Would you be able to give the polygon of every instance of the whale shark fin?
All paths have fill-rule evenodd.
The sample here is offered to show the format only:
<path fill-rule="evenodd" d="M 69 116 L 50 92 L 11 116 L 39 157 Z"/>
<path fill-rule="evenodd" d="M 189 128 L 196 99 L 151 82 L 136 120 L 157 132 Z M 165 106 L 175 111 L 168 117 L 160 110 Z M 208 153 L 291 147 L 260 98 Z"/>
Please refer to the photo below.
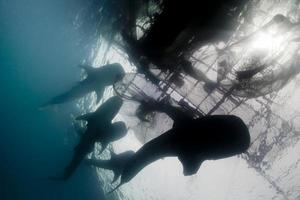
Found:
<path fill-rule="evenodd" d="M 186 176 L 188 176 L 196 174 L 200 167 L 203 161 L 203 159 L 202 159 L 197 156 L 192 156 L 188 155 L 190 156 L 178 156 L 178 158 L 182 164 L 183 168 L 183 174 Z"/>
<path fill-rule="evenodd" d="M 81 64 L 77 66 L 81 68 L 83 69 L 84 69 L 84 70 L 87 74 L 88 76 L 94 72 L 95 70 L 96 69 L 92 67 L 92 66 L 84 64 Z"/>
<path fill-rule="evenodd" d="M 108 192 L 106 193 L 109 194 L 110 194 L 114 192 L 115 191 L 125 183 L 121 181 L 115 188 Z"/>
<path fill-rule="evenodd" d="M 121 172 L 119 168 L 118 167 L 114 167 L 116 168 L 112 169 L 112 171 L 114 175 L 113 179 L 111 183 L 112 183 L 116 182 L 121 175 Z M 110 150 L 111 158 L 111 160 L 115 160 L 117 159 L 117 155 L 114 151 Z"/>
<path fill-rule="evenodd" d="M 76 117 L 76 120 L 80 120 L 89 121 L 90 119 L 93 115 L 93 113 L 89 113 Z"/>
<path fill-rule="evenodd" d="M 113 174 L 114 174 L 112 182 L 111 181 L 112 184 L 118 180 L 121 175 L 121 172 L 116 170 L 113 170 Z"/>

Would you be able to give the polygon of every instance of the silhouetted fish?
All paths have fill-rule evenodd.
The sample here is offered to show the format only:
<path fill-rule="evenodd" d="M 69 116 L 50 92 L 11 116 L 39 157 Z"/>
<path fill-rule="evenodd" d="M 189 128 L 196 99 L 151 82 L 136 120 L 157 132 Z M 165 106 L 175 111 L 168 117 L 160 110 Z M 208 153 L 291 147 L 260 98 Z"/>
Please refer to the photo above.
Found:
<path fill-rule="evenodd" d="M 83 68 L 87 74 L 87 77 L 76 85 L 66 92 L 53 98 L 48 102 L 41 106 L 41 108 L 57 104 L 68 102 L 82 97 L 87 94 L 91 92 L 96 92 L 97 98 L 97 103 L 101 99 L 104 91 L 105 87 L 109 86 L 122 79 L 125 74 L 124 70 L 120 64 L 114 63 L 115 64 L 110 64 L 103 66 L 99 68 L 94 68 L 90 66 L 86 65 L 79 65 L 79 67 Z"/>
<path fill-rule="evenodd" d="M 206 160 L 211 160 L 220 159 L 236 155 L 244 152 L 248 149 L 250 142 L 250 135 L 247 127 L 241 119 L 232 115 L 215 115 L 185 121 L 181 123 L 177 121 L 176 127 L 163 134 L 147 143 L 136 152 L 127 162 L 121 175 L 121 182 L 113 191 L 136 176 L 143 168 L 159 159 L 172 156 L 178 157 L 183 166 L 183 173 L 185 176 L 196 174 L 202 162 Z"/>
<path fill-rule="evenodd" d="M 102 142 L 102 148 L 101 153 L 105 149 L 108 143 L 117 140 L 126 135 L 127 130 L 125 124 L 122 122 L 116 122 L 112 124 L 111 123 L 112 120 L 118 112 L 122 105 L 123 100 L 118 97 L 112 97 L 101 105 L 95 112 L 86 114 L 78 117 L 78 120 L 87 120 L 87 128 L 85 132 L 81 137 L 78 145 L 74 149 L 74 154 L 72 159 L 70 163 L 66 168 L 63 175 L 60 177 L 53 177 L 49 179 L 58 180 L 67 180 L 74 172 L 82 160 L 88 153 L 92 151 L 95 142 Z"/>
<path fill-rule="evenodd" d="M 88 165 L 110 170 L 114 173 L 114 177 L 112 181 L 112 183 L 116 181 L 121 175 L 123 171 L 125 165 L 128 161 L 134 155 L 134 151 L 126 151 L 122 153 L 118 154 L 115 154 L 115 153 L 111 151 L 111 158 L 108 160 L 104 160 L 88 159 L 84 162 Z"/>

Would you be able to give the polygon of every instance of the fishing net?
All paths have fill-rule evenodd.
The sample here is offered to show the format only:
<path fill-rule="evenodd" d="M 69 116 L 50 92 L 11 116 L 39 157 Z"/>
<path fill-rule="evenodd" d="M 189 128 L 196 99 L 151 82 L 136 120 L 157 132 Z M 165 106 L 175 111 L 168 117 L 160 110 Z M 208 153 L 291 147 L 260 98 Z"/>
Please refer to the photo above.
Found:
<path fill-rule="evenodd" d="M 122 38 L 117 36 L 112 40 L 108 41 L 102 36 L 94 64 L 99 65 L 104 64 L 108 61 L 121 63 L 129 73 L 110 90 L 133 104 L 133 100 L 150 98 L 157 101 L 169 96 L 175 106 L 194 111 L 196 116 L 218 114 L 233 114 L 242 118 L 249 127 L 251 135 L 251 146 L 246 154 L 239 156 L 251 171 L 255 171 L 255 177 L 268 187 L 268 191 L 258 191 L 259 195 L 247 195 L 241 199 L 299 199 L 300 178 L 299 169 L 300 157 L 296 153 L 299 149 L 300 128 L 299 79 L 297 75 L 300 71 L 299 60 L 300 7 L 298 1 L 288 0 L 284 1 L 276 0 L 256 0 L 248 3 L 238 17 L 236 29 L 231 34 L 230 39 L 225 42 L 219 41 L 199 47 L 187 59 L 192 65 L 194 72 L 206 77 L 205 79 L 193 77 L 179 69 L 176 74 L 182 81 L 181 85 L 171 80 L 175 71 L 162 70 L 154 64 L 149 70 L 159 81 L 154 83 L 137 70 L 134 56 L 127 52 L 126 44 L 122 43 Z M 152 113 L 148 118 L 149 122 L 142 122 L 127 113 L 129 109 L 138 107 L 125 105 L 121 117 L 130 126 L 141 145 L 169 129 L 172 125 L 172 120 L 162 113 Z M 153 2 L 146 10 L 151 10 L 150 14 L 144 11 L 138 15 L 136 28 L 137 38 L 141 38 L 154 21 L 153 16 L 160 11 L 159 2 Z M 137 181 L 142 188 L 145 195 L 129 196 L 133 190 L 130 186 L 118 193 L 120 198 L 131 198 L 155 199 L 150 189 L 145 189 L 153 183 L 144 179 L 152 172 L 148 171 L 143 173 L 144 178 Z M 225 195 L 230 199 L 239 199 L 233 194 L 239 191 L 229 188 Z M 137 142 L 133 137 L 128 137 L 126 145 Z M 201 195 L 194 191 L 188 191 L 191 193 Z M 232 181 L 240 182 L 241 180 L 232 179 Z M 189 183 L 195 183 L 192 178 Z M 162 191 L 158 189 L 154 191 Z"/>

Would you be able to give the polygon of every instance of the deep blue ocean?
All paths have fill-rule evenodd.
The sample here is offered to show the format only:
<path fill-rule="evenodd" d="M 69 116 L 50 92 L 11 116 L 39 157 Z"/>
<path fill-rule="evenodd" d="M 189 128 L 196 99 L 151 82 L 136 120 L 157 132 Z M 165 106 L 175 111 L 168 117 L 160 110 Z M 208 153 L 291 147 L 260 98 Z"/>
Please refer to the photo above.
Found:
<path fill-rule="evenodd" d="M 38 107 L 55 95 L 66 89 L 80 79 L 80 70 L 76 66 L 90 53 L 86 47 L 84 31 L 76 29 L 73 23 L 75 15 L 86 1 L 74 0 L 0 0 L 0 112 L 0 200 L 48 200 L 58 199 L 87 200 L 104 199 L 101 189 L 94 171 L 84 166 L 80 167 L 70 181 L 64 182 L 49 182 L 46 177 L 60 174 L 71 158 L 73 148 L 77 141 L 72 128 L 70 114 L 76 112 L 76 108 L 73 103 L 66 104 L 55 110 L 38 111 Z"/>

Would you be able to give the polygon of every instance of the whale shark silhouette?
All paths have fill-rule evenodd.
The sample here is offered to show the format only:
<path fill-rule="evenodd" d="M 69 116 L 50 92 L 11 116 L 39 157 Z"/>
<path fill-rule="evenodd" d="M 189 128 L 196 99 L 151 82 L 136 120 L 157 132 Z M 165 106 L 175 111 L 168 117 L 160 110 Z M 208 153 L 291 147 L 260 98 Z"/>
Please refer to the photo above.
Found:
<path fill-rule="evenodd" d="M 183 168 L 183 174 L 186 176 L 196 174 L 203 161 L 220 159 L 229 157 L 243 153 L 249 148 L 250 142 L 250 136 L 248 128 L 243 121 L 239 117 L 232 115 L 219 115 L 205 116 L 195 119 L 188 113 L 182 111 L 178 108 L 172 106 L 165 102 L 153 102 L 151 103 L 143 101 L 141 104 L 146 113 L 152 111 L 159 111 L 164 112 L 170 116 L 174 121 L 173 128 L 147 143 L 143 146 L 124 164 L 124 168 L 121 175 L 121 180 L 117 187 L 110 192 L 112 192 L 135 177 L 143 168 L 159 159 L 166 157 L 177 157 L 182 164 Z"/>
<path fill-rule="evenodd" d="M 138 174 L 143 168 L 159 159 L 166 157 L 177 157 L 182 164 L 183 168 L 183 174 L 186 176 L 196 174 L 203 161 L 221 159 L 244 153 L 248 148 L 250 144 L 250 135 L 247 127 L 241 119 L 232 115 L 214 115 L 191 120 L 187 120 L 170 130 L 147 143 L 142 147 L 130 158 L 129 158 L 124 166 L 121 176 L 121 180 L 117 187 L 111 191 L 109 193 L 114 191 L 122 185 L 128 182 Z"/>
<path fill-rule="evenodd" d="M 101 152 L 105 149 L 108 143 L 117 140 L 126 135 L 127 130 L 126 125 L 122 122 L 116 122 L 111 124 L 112 120 L 118 112 L 122 105 L 123 100 L 118 97 L 112 97 L 102 104 L 95 112 L 86 114 L 81 116 L 77 117 L 78 120 L 87 120 L 87 126 L 86 130 L 81 137 L 79 143 L 74 149 L 74 154 L 72 159 L 68 166 L 66 167 L 62 176 L 60 177 L 50 177 L 50 179 L 55 180 L 66 180 L 71 177 L 71 176 L 77 168 L 86 155 L 93 150 L 94 142 L 102 142 L 102 147 Z"/>
<path fill-rule="evenodd" d="M 114 177 L 112 181 L 113 184 L 121 175 L 125 165 L 130 158 L 134 155 L 134 151 L 126 151 L 122 153 L 118 154 L 115 154 L 112 150 L 111 152 L 111 158 L 108 160 L 107 160 L 87 159 L 85 162 L 87 165 L 94 166 L 96 167 L 105 169 L 110 170 L 114 173 Z"/>
<path fill-rule="evenodd" d="M 86 78 L 78 83 L 69 90 L 53 98 L 49 101 L 41 106 L 41 108 L 45 108 L 52 105 L 60 104 L 74 100 L 82 97 L 87 94 L 91 92 L 96 92 L 97 98 L 97 103 L 102 98 L 105 87 L 109 86 L 122 79 L 125 74 L 124 70 L 120 64 L 114 63 L 115 64 L 110 64 L 103 66 L 99 68 L 94 68 L 88 65 L 79 65 L 80 68 L 84 69 L 87 74 Z"/>

